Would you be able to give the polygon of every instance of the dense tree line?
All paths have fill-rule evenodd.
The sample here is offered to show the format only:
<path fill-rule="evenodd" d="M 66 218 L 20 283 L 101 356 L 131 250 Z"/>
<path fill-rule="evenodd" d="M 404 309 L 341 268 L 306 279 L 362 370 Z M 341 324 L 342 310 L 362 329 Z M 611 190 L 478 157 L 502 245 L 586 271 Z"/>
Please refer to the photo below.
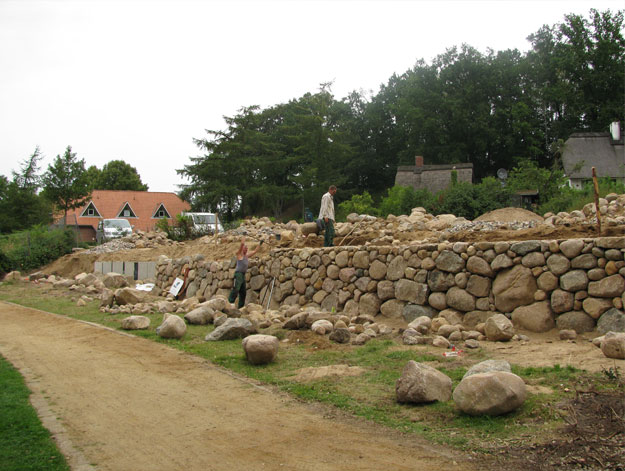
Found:
<path fill-rule="evenodd" d="M 76 154 L 69 145 L 62 155 L 58 155 L 42 174 L 39 166 L 42 156 L 38 146 L 29 158 L 23 161 L 18 172 L 13 171 L 11 181 L 5 176 L 0 176 L 0 235 L 28 229 L 36 225 L 44 225 L 53 222 L 55 212 L 62 212 L 64 221 L 69 210 L 83 205 L 94 189 L 103 190 L 124 190 L 147 191 L 148 186 L 143 184 L 136 168 L 120 160 L 113 160 L 104 165 L 101 170 L 94 166 L 86 168 L 84 159 L 79 159 Z"/>
<path fill-rule="evenodd" d="M 329 184 L 338 185 L 342 200 L 367 191 L 376 198 L 393 186 L 397 166 L 414 164 L 414 155 L 424 155 L 427 164 L 473 162 L 475 182 L 494 174 L 498 168 L 512 168 L 526 159 L 545 169 L 555 164 L 563 143 L 574 131 L 606 131 L 611 121 L 624 121 L 625 83 L 625 41 L 623 35 L 623 12 L 590 10 L 588 18 L 568 14 L 561 23 L 544 27 L 528 37 L 532 49 L 524 54 L 514 50 L 479 52 L 467 44 L 447 50 L 429 64 L 421 60 L 403 74 L 392 76 L 374 96 L 368 97 L 363 92 L 353 92 L 343 99 L 336 99 L 331 92 L 331 84 L 323 84 L 318 92 L 264 109 L 254 106 L 243 108 L 235 117 L 226 117 L 226 130 L 207 132 L 208 136 L 194 140 L 203 153 L 177 172 L 189 180 L 180 193 L 182 197 L 190 201 L 195 209 L 221 211 L 227 219 L 265 213 L 279 217 L 290 207 L 315 209 Z"/>

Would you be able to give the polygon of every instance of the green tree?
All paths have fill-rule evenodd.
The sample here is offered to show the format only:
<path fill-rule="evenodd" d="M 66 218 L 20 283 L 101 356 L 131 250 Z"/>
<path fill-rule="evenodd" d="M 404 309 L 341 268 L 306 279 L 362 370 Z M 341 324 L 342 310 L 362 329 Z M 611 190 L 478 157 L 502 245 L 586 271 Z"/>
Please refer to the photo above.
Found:
<path fill-rule="evenodd" d="M 42 157 L 38 146 L 31 156 L 21 163 L 19 172 L 13 171 L 13 179 L 10 183 L 4 176 L 1 186 L 0 207 L 0 233 L 6 233 L 26 229 L 37 224 L 44 224 L 50 221 L 51 206 L 48 201 L 38 194 L 40 186 L 39 163 Z"/>
<path fill-rule="evenodd" d="M 550 169 L 539 167 L 537 163 L 528 159 L 521 159 L 518 164 L 510 173 L 506 183 L 508 190 L 512 193 L 524 190 L 539 190 L 538 204 L 542 205 L 548 201 L 560 195 L 567 186 L 565 177 L 563 171 L 555 166 Z"/>
<path fill-rule="evenodd" d="M 121 190 L 144 191 L 148 191 L 148 185 L 143 183 L 135 167 L 121 160 L 112 160 L 104 165 L 97 178 L 95 185 L 92 189 L 105 190 Z"/>
<path fill-rule="evenodd" d="M 86 177 L 86 172 L 84 159 L 77 159 L 76 153 L 71 152 L 71 146 L 68 146 L 63 156 L 57 155 L 52 165 L 49 165 L 47 170 L 44 174 L 42 180 L 44 189 L 43 193 L 49 200 L 55 204 L 58 209 L 63 211 L 63 218 L 64 224 L 66 224 L 68 211 L 83 205 L 90 196 L 91 191 L 89 183 Z"/>

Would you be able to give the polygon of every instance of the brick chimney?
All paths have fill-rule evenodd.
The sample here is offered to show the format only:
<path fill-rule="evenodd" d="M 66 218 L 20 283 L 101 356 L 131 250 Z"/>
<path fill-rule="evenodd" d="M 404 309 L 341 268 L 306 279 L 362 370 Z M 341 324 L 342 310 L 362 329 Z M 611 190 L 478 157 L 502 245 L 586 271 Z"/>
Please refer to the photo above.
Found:
<path fill-rule="evenodd" d="M 415 166 L 419 168 L 419 167 L 423 167 L 424 163 L 424 161 L 423 156 L 415 156 Z"/>

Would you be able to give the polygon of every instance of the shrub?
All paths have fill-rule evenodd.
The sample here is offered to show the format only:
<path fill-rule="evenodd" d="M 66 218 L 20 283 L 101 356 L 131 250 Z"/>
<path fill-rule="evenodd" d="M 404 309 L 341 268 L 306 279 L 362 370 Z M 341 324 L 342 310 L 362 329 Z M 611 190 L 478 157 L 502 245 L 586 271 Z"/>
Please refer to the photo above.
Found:
<path fill-rule="evenodd" d="M 344 219 L 345 216 L 352 213 L 373 215 L 374 216 L 378 215 L 378 210 L 375 208 L 373 199 L 369 192 L 367 190 L 361 195 L 356 194 L 352 196 L 350 200 L 347 200 L 339 204 L 337 217 L 340 215 L 340 219 Z"/>
<path fill-rule="evenodd" d="M 31 270 L 47 264 L 66 254 L 70 253 L 75 245 L 75 234 L 73 230 L 67 228 L 49 229 L 44 226 L 36 226 L 26 231 L 22 231 L 2 238 L 3 255 L 0 259 L 4 271 L 18 270 Z"/>
<path fill-rule="evenodd" d="M 380 206 L 380 215 L 386 218 L 389 214 L 398 215 L 409 215 L 414 207 L 423 207 L 430 213 L 434 206 L 434 197 L 427 189 L 415 190 L 411 187 L 401 186 L 395 186 L 388 189 L 388 195 L 382 199 Z"/>

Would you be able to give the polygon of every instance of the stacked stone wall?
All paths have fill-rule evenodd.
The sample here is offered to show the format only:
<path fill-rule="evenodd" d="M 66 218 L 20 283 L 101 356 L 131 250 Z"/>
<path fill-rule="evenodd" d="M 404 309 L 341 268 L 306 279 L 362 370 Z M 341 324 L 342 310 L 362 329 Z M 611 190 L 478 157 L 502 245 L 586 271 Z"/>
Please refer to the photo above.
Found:
<path fill-rule="evenodd" d="M 247 275 L 248 301 L 277 309 L 281 304 L 318 306 L 325 310 L 342 311 L 349 315 L 365 314 L 410 320 L 422 315 L 433 317 L 439 312 L 450 309 L 462 314 L 465 324 L 477 324 L 496 312 L 508 314 L 514 322 L 534 331 L 544 331 L 554 327 L 592 330 L 603 313 L 613 308 L 622 309 L 625 289 L 625 237 L 602 237 L 604 238 L 542 241 L 417 244 L 406 246 L 373 246 L 290 249 L 277 249 L 261 259 L 252 259 Z M 201 296 L 208 299 L 218 294 L 227 295 L 232 286 L 235 260 L 221 262 L 207 261 L 201 256 L 174 260 L 162 258 L 157 264 L 157 285 L 166 293 L 176 277 L 182 277 L 186 268 L 188 281 L 187 296 Z"/>

